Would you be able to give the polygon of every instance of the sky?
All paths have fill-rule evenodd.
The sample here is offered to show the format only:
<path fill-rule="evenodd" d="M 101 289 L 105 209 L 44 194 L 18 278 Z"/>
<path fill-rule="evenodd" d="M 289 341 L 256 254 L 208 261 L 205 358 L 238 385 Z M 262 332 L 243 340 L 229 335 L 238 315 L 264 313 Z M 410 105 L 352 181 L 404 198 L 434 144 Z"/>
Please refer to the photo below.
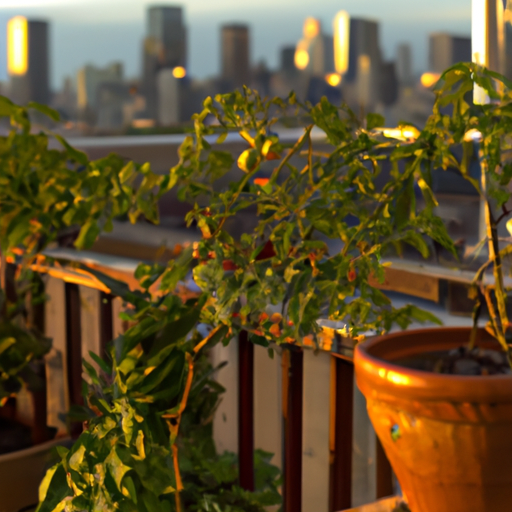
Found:
<path fill-rule="evenodd" d="M 183 5 L 188 34 L 188 66 L 190 76 L 203 78 L 217 74 L 220 68 L 220 25 L 236 21 L 246 23 L 251 27 L 251 57 L 253 64 L 263 60 L 272 68 L 278 67 L 280 47 L 296 44 L 301 37 L 303 20 L 309 15 L 320 19 L 325 32 L 332 33 L 332 19 L 338 10 L 347 10 L 351 16 L 380 20 L 380 39 L 385 58 L 393 60 L 398 43 L 410 43 L 413 51 L 413 67 L 416 72 L 424 71 L 427 65 L 428 33 L 440 31 L 469 36 L 471 0 L 209 0 L 177 0 L 173 2 L 144 0 L 0 0 L 0 80 L 6 80 L 6 23 L 9 18 L 19 14 L 36 19 L 44 19 L 50 22 L 51 70 L 52 87 L 60 89 L 65 75 L 74 76 L 79 68 L 88 63 L 103 66 L 118 59 L 124 63 L 126 76 L 135 77 L 140 74 L 142 41 L 145 32 L 146 6 L 156 4 Z"/>

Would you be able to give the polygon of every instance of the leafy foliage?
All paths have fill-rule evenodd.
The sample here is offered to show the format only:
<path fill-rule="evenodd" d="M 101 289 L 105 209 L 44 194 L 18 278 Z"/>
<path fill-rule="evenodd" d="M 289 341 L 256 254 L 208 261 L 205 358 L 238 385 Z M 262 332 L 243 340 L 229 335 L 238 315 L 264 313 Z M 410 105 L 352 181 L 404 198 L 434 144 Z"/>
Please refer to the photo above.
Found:
<path fill-rule="evenodd" d="M 157 198 L 165 191 L 168 180 L 152 172 L 148 164 L 137 165 L 113 154 L 93 162 L 83 153 L 72 147 L 59 135 L 42 132 L 34 133 L 28 112 L 34 109 L 58 121 L 58 113 L 46 106 L 31 102 L 26 108 L 14 104 L 0 95 L 0 117 L 10 118 L 11 129 L 8 135 L 0 136 L 0 250 L 2 257 L 2 290 L 0 300 L 0 405 L 10 396 L 18 391 L 30 370 L 27 366 L 31 360 L 42 356 L 50 347 L 50 343 L 30 320 L 26 309 L 27 301 L 42 302 L 45 293 L 34 293 L 40 280 L 31 270 L 31 265 L 52 242 L 66 229 L 77 229 L 75 246 L 80 249 L 90 248 L 102 230 L 112 230 L 112 221 L 116 216 L 127 215 L 133 223 L 141 215 L 152 221 L 158 221 Z M 8 260 L 18 265 L 15 279 L 7 283 L 5 265 Z M 15 298 L 6 299 L 5 286 L 15 287 Z"/>
<path fill-rule="evenodd" d="M 141 214 L 153 221 L 157 221 L 158 215 L 153 188 L 166 188 L 162 177 L 152 173 L 149 164 L 137 165 L 113 154 L 92 162 L 85 154 L 69 145 L 60 135 L 43 133 L 32 133 L 28 110 L 12 103 L 6 97 L 0 97 L 0 116 L 9 117 L 12 125 L 11 133 L 0 138 L 0 248 L 4 254 L 10 255 L 14 249 L 23 248 L 25 258 L 30 258 L 39 253 L 56 238 L 60 230 L 72 226 L 79 226 L 79 232 L 75 245 L 79 248 L 89 248 L 101 230 L 109 231 L 112 227 L 112 219 L 118 216 L 128 214 L 133 223 Z M 30 105 L 58 119 L 57 112 L 37 104 Z M 49 144 L 52 138 L 62 144 L 62 149 L 52 149 Z M 137 188 L 134 183 L 140 177 L 142 181 Z"/>
<path fill-rule="evenodd" d="M 412 320 L 437 320 L 411 305 L 395 310 L 386 296 L 370 284 L 370 278 L 383 279 L 385 265 L 381 261 L 386 250 L 409 244 L 426 256 L 429 236 L 453 251 L 453 246 L 440 220 L 432 213 L 436 203 L 429 185 L 429 168 L 409 150 L 410 143 L 386 140 L 376 128 L 384 122 L 379 116 L 369 115 L 364 126 L 347 107 L 337 108 L 324 100 L 316 106 L 302 105 L 294 99 L 264 101 L 248 89 L 206 100 L 203 112 L 195 116 L 195 137 L 187 137 L 180 149 L 180 163 L 169 172 L 168 188 L 177 187 L 179 196 L 195 203 L 187 222 L 196 222 L 204 238 L 167 265 L 140 265 L 136 273 L 143 291 L 132 291 L 125 285 L 95 273 L 116 294 L 132 306 L 123 314 L 132 326 L 112 344 L 107 363 L 91 354 L 101 371 L 84 362 L 89 376 L 81 419 L 87 421 L 86 428 L 70 451 L 61 450 L 61 461 L 49 471 L 41 487 L 40 512 L 96 510 L 157 511 L 260 511 L 264 505 L 279 503 L 277 471 L 269 464 L 269 454 L 258 454 L 258 493 L 247 493 L 236 486 L 236 462 L 233 454 L 215 455 L 210 421 L 221 391 L 210 377 L 212 370 L 201 355 L 203 349 L 220 342 L 226 343 L 242 330 L 249 330 L 253 342 L 268 346 L 269 341 L 292 342 L 317 331 L 320 316 L 348 322 L 354 335 L 373 329 L 386 332 L 395 323 L 405 328 Z M 312 121 L 298 141 L 287 148 L 272 131 L 281 111 L 288 116 L 292 108 Z M 226 181 L 235 161 L 231 154 L 215 149 L 209 136 L 220 131 L 219 144 L 231 132 L 237 132 L 250 145 L 236 159 L 240 174 L 225 187 L 218 185 L 220 179 Z M 236 238 L 225 228 L 230 221 L 236 221 L 248 212 L 258 220 L 254 231 Z M 184 301 L 175 292 L 190 272 L 200 289 L 197 296 Z M 207 128 L 203 120 L 213 113 L 220 126 Z M 415 183 L 423 195 L 425 207 L 420 208 L 416 196 Z M 281 305 L 281 313 L 268 314 L 268 305 Z M 276 164 L 268 176 L 262 176 L 271 161 Z M 326 134 L 319 149 L 315 133 Z M 201 325 L 210 328 L 208 335 L 199 335 Z M 160 292 L 152 297 L 148 291 L 156 286 Z"/>
<path fill-rule="evenodd" d="M 85 429 L 71 449 L 59 448 L 60 461 L 47 474 L 41 486 L 39 512 L 98 510 L 118 510 L 149 512 L 183 510 L 197 511 L 222 510 L 263 512 L 262 506 L 280 502 L 277 486 L 278 470 L 269 464 L 270 454 L 257 452 L 260 493 L 247 493 L 236 485 L 237 475 L 236 459 L 233 454 L 216 455 L 211 429 L 212 416 L 223 390 L 212 378 L 213 369 L 197 349 L 202 338 L 196 330 L 206 295 L 183 302 L 179 296 L 171 294 L 155 300 L 146 292 L 131 293 L 122 283 L 117 283 L 117 289 L 132 306 L 129 316 L 132 326 L 113 342 L 106 362 L 92 353 L 94 364 L 83 361 L 90 381 L 84 388 L 86 407 L 74 407 L 73 416 L 85 422 Z M 213 342 L 225 338 L 227 330 L 214 330 L 206 337 Z M 188 484 L 181 497 L 176 491 L 183 491 L 182 476 Z M 183 435 L 178 436 L 181 421 L 184 425 Z M 178 446 L 181 454 L 178 460 Z"/>
<path fill-rule="evenodd" d="M 320 317 L 345 321 L 355 335 L 369 330 L 388 331 L 395 322 L 405 328 L 413 318 L 420 321 L 435 321 L 434 317 L 411 306 L 401 310 L 394 309 L 386 296 L 370 284 L 370 278 L 383 279 L 384 271 L 382 257 L 391 247 L 400 250 L 404 243 L 413 246 L 424 256 L 428 255 L 428 236 L 453 251 L 453 246 L 441 220 L 432 213 L 436 202 L 429 184 L 429 167 L 409 149 L 410 143 L 387 139 L 374 129 L 384 121 L 378 116 L 370 114 L 363 125 L 347 106 L 335 107 L 324 98 L 317 106 L 301 105 L 292 94 L 286 102 L 278 99 L 263 101 L 254 91 L 246 90 L 205 100 L 203 112 L 195 116 L 195 138 L 189 137 L 180 149 L 180 163 L 171 170 L 170 185 L 178 187 L 178 195 L 196 203 L 188 218 L 189 223 L 196 222 L 204 236 L 196 246 L 194 254 L 198 261 L 193 277 L 201 289 L 215 295 L 215 301 L 210 302 L 211 323 L 250 330 L 253 341 L 267 345 L 270 339 L 281 342 L 295 340 L 318 330 L 316 321 Z M 229 155 L 217 150 L 207 140 L 213 129 L 202 124 L 207 115 L 214 115 L 224 132 L 221 140 L 230 132 L 238 132 L 250 145 L 237 160 L 240 171 L 228 187 L 219 188 L 215 183 L 230 171 L 234 160 Z M 313 120 L 293 147 L 285 147 L 273 131 L 279 112 L 294 109 Z M 225 223 L 257 210 L 257 224 L 253 232 L 236 238 L 225 229 Z M 261 316 L 269 304 L 281 305 L 281 317 Z M 424 207 L 420 208 L 416 196 L 415 183 L 425 198 Z M 276 164 L 269 174 L 270 161 Z M 316 133 L 324 133 L 319 141 Z"/>
<path fill-rule="evenodd" d="M 486 329 L 501 343 L 512 365 L 511 332 L 506 303 L 508 291 L 505 285 L 503 262 L 511 252 L 510 239 L 503 248 L 503 242 L 498 233 L 498 224 L 510 217 L 511 182 L 512 176 L 511 138 L 512 128 L 512 83 L 502 76 L 473 63 L 458 63 L 443 74 L 436 87 L 436 101 L 432 115 L 415 143 L 403 149 L 409 156 L 414 155 L 422 164 L 445 168 L 454 167 L 475 187 L 485 207 L 486 237 L 480 244 L 487 244 L 489 260 L 479 269 L 474 279 L 472 296 L 477 299 L 474 315 L 473 343 L 475 338 L 477 324 L 482 302 L 486 303 L 491 317 Z M 481 169 L 480 180 L 469 172 L 469 162 L 473 154 L 478 152 Z M 489 102 L 485 104 L 474 104 L 471 96 L 476 87 L 488 94 Z M 485 271 L 492 268 L 494 283 L 491 287 L 484 282 Z M 454 148 L 462 148 L 460 159 L 455 156 Z"/>

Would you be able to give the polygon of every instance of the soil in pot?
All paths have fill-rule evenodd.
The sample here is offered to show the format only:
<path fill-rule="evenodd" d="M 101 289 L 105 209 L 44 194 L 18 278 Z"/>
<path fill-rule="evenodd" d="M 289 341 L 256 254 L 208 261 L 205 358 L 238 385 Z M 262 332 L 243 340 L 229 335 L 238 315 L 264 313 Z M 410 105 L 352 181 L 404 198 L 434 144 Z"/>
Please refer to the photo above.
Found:
<path fill-rule="evenodd" d="M 394 361 L 395 364 L 408 368 L 442 374 L 475 376 L 479 375 L 488 376 L 486 375 L 512 374 L 512 370 L 509 364 L 505 353 L 502 351 L 480 348 L 469 349 L 467 346 L 462 346 L 455 349 L 448 351 L 427 352 L 417 356 L 399 359 Z"/>

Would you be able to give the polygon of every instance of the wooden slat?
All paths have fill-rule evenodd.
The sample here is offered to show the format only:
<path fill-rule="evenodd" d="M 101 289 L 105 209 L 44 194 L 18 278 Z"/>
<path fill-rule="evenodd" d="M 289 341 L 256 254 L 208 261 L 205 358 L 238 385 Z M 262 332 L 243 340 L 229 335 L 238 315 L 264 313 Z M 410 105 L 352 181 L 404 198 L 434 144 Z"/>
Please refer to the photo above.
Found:
<path fill-rule="evenodd" d="M 81 318 L 80 291 L 78 285 L 70 283 L 65 283 L 66 323 L 67 359 L 67 367 L 68 371 L 67 380 L 69 388 L 70 401 L 72 405 L 80 405 L 83 403 L 81 391 L 82 375 Z M 81 431 L 81 424 L 74 424 L 70 426 L 73 437 L 79 435 Z"/>
<path fill-rule="evenodd" d="M 393 472 L 391 466 L 380 441 L 377 436 L 376 441 L 376 498 L 378 499 L 390 496 L 394 494 L 393 483 Z"/>
<path fill-rule="evenodd" d="M 80 335 L 81 357 L 97 368 L 97 365 L 88 353 L 91 352 L 100 355 L 102 351 L 100 336 L 100 291 L 83 286 L 79 286 L 80 311 Z M 88 380 L 85 371 L 82 371 L 82 375 Z"/>
<path fill-rule="evenodd" d="M 352 492 L 353 418 L 354 369 L 352 364 L 340 358 L 334 358 L 333 364 L 335 372 L 332 386 L 334 395 L 332 402 L 333 406 L 331 413 L 331 422 L 333 449 L 330 470 L 330 511 L 337 511 L 352 507 Z"/>
<path fill-rule="evenodd" d="M 302 512 L 302 439 L 303 405 L 303 353 L 301 349 L 291 348 L 283 352 L 283 405 L 284 427 L 284 474 L 283 497 L 283 512 Z"/>
<path fill-rule="evenodd" d="M 370 285 L 383 290 L 389 290 L 432 301 L 439 302 L 439 278 L 429 275 L 416 273 L 390 267 L 385 269 L 385 279 L 382 284 L 376 279 L 370 276 L 369 283 Z"/>
<path fill-rule="evenodd" d="M 238 384 L 239 390 L 238 397 L 239 459 L 239 484 L 244 490 L 254 491 L 254 378 L 254 348 L 252 343 L 248 339 L 247 332 L 243 331 L 239 336 L 238 359 L 239 363 Z"/>
<path fill-rule="evenodd" d="M 66 338 L 65 295 L 65 283 L 57 278 L 46 276 L 46 292 L 48 299 L 45 305 L 45 335 L 52 339 L 52 348 L 45 358 L 48 406 L 47 425 L 58 428 L 58 435 L 63 435 L 67 433 L 66 423 L 62 420 L 62 415 L 68 411 L 70 402 L 68 382 L 67 380 L 68 370 Z"/>
<path fill-rule="evenodd" d="M 99 308 L 100 326 L 100 356 L 104 357 L 108 343 L 114 339 L 114 325 L 113 296 L 104 292 L 100 292 L 100 304 Z"/>
<path fill-rule="evenodd" d="M 283 430 L 281 380 L 281 351 L 280 347 L 274 347 L 274 357 L 270 358 L 267 349 L 255 344 L 254 349 L 254 424 L 255 448 L 260 449 L 273 454 L 272 463 L 282 470 L 282 455 L 283 445 L 282 434 Z"/>
<path fill-rule="evenodd" d="M 38 375 L 41 380 L 41 386 L 37 389 L 32 391 L 34 416 L 32 432 L 32 436 L 34 444 L 40 444 L 50 439 L 50 433 L 47 424 L 47 418 L 48 414 L 47 405 L 46 370 L 44 361 L 34 361 L 33 366 Z M 31 302 L 29 312 L 29 320 L 36 330 L 43 335 L 45 332 L 45 302 L 35 303 Z M 33 282 L 33 294 L 38 297 L 45 295 L 44 283 L 39 275 L 35 275 Z"/>
<path fill-rule="evenodd" d="M 367 412 L 366 401 L 364 397 L 357 387 L 358 386 L 354 386 L 353 401 L 353 429 L 352 444 L 353 448 L 352 459 L 352 506 L 359 506 L 364 504 L 373 502 L 376 498 L 376 438 L 375 433 Z"/>
<path fill-rule="evenodd" d="M 116 297 L 112 299 L 112 339 L 116 338 L 125 332 L 126 328 L 125 321 L 120 318 L 120 314 L 123 310 L 123 303 L 122 298 Z"/>
<path fill-rule="evenodd" d="M 329 512 L 329 463 L 330 455 L 329 451 L 330 389 L 331 354 L 321 351 L 305 350 L 304 354 L 303 417 L 303 435 L 302 506 L 304 511 Z"/>
<path fill-rule="evenodd" d="M 216 373 L 216 380 L 226 389 L 222 396 L 222 400 L 216 412 L 213 423 L 213 436 L 218 453 L 222 453 L 227 450 L 231 452 L 238 453 L 238 343 L 232 340 L 226 347 L 221 344 L 215 345 L 210 351 L 210 359 L 214 367 L 216 367 L 223 362 L 227 361 L 227 365 Z"/>

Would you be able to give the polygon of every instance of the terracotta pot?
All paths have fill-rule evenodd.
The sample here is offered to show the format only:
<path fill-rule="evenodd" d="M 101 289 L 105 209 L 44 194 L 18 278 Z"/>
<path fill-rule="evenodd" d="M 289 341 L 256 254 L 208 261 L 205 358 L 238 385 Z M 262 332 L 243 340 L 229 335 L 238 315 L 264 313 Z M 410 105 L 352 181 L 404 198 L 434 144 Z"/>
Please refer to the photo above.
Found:
<path fill-rule="evenodd" d="M 412 512 L 510 512 L 512 508 L 512 376 L 466 376 L 444 375 L 409 369 L 398 365 L 393 361 L 427 352 L 451 349 L 468 343 L 470 330 L 466 328 L 439 328 L 402 332 L 368 340 L 355 348 L 356 383 L 366 398 L 369 416 L 400 483 Z M 477 345 L 499 350 L 498 344 L 484 332 L 480 330 Z"/>

